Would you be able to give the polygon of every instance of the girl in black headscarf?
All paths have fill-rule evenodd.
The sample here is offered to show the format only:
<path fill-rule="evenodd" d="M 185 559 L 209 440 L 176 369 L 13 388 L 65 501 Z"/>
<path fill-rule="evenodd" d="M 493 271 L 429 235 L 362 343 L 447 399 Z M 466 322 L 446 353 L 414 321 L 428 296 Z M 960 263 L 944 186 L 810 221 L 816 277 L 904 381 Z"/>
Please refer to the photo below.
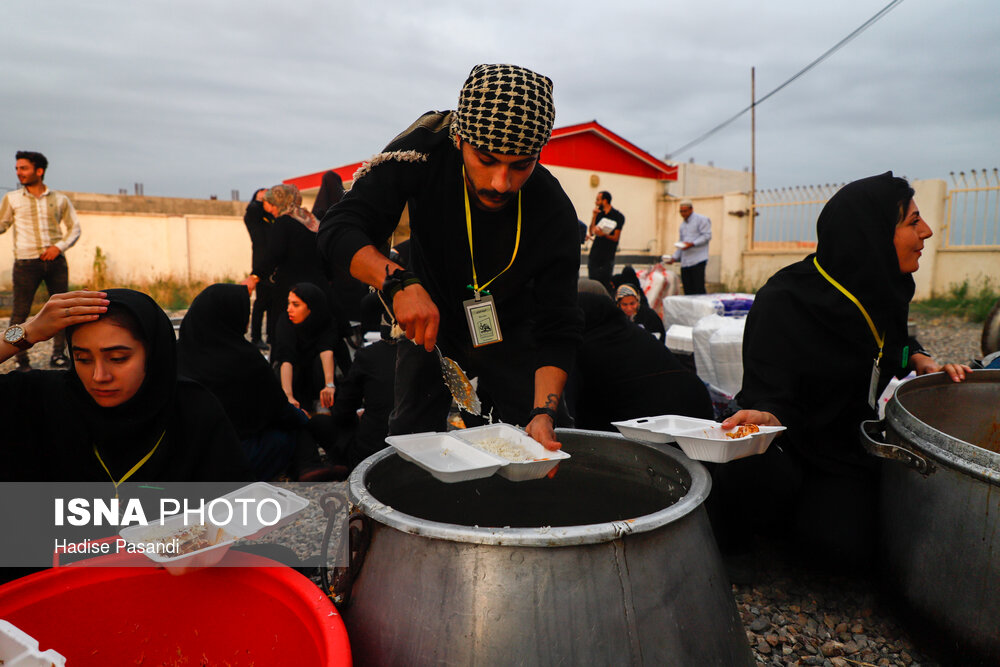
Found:
<path fill-rule="evenodd" d="M 241 481 L 253 479 L 236 434 L 216 399 L 196 383 L 178 379 L 173 328 L 164 311 L 147 295 L 127 289 L 110 289 L 103 292 L 70 292 L 52 296 L 36 317 L 23 326 L 25 340 L 34 345 L 66 328 L 74 365 L 73 371 L 38 371 L 0 376 L 0 417 L 5 429 L 0 455 L 0 480 L 33 481 L 111 481 L 116 487 L 123 481 Z M 10 357 L 17 348 L 8 342 L 0 342 L 0 362 Z"/>
<path fill-rule="evenodd" d="M 333 319 L 324 291 L 312 283 L 298 283 L 291 288 L 288 295 L 287 317 L 278 324 L 278 343 L 273 358 L 278 365 L 282 388 L 289 402 L 308 411 L 318 402 L 325 409 L 333 405 L 335 393 L 334 374 L 334 352 L 337 342 L 337 324 Z"/>
<path fill-rule="evenodd" d="M 692 373 L 684 368 L 666 347 L 629 319 L 607 294 L 579 293 L 578 302 L 584 314 L 584 335 L 567 391 L 567 402 L 579 428 L 613 431 L 612 422 L 656 415 L 673 414 L 709 419 L 714 415 L 706 386 Z"/>
<path fill-rule="evenodd" d="M 335 472 L 321 462 L 315 443 L 305 426 L 309 420 L 304 413 L 290 405 L 270 366 L 257 349 L 245 336 L 250 309 L 249 293 L 244 285 L 214 284 L 202 291 L 193 301 L 181 324 L 178 342 L 178 363 L 180 373 L 202 384 L 218 398 L 236 429 L 245 451 L 258 479 L 270 481 L 294 462 L 292 474 L 300 481 L 319 481 L 333 478 Z"/>
<path fill-rule="evenodd" d="M 758 293 L 747 320 L 743 341 L 744 380 L 736 403 L 745 408 L 723 422 L 724 429 L 743 423 L 787 426 L 787 431 L 765 454 L 717 466 L 715 498 L 726 509 L 713 515 L 722 547 L 734 546 L 735 525 L 745 529 L 762 519 L 792 518 L 800 536 L 832 558 L 857 566 L 867 566 L 875 542 L 874 523 L 878 481 L 875 459 L 863 452 L 858 433 L 860 422 L 875 417 L 875 401 L 893 376 L 944 370 L 956 381 L 963 380 L 968 367 L 951 364 L 940 367 L 907 332 L 908 306 L 914 292 L 913 274 L 924 242 L 933 233 L 918 212 L 909 183 L 889 172 L 848 184 L 830 199 L 817 219 L 817 252 L 777 272 Z M 736 542 L 746 542 L 746 532 Z"/>
<path fill-rule="evenodd" d="M 630 319 L 648 331 L 661 342 L 665 344 L 665 329 L 661 317 L 650 306 L 635 270 L 630 266 L 626 266 L 621 273 L 612 277 L 612 284 L 615 290 L 615 298 L 621 308 L 622 295 L 620 291 L 623 286 L 631 286 L 636 292 L 635 296 L 638 301 L 638 308 L 626 313 Z"/>

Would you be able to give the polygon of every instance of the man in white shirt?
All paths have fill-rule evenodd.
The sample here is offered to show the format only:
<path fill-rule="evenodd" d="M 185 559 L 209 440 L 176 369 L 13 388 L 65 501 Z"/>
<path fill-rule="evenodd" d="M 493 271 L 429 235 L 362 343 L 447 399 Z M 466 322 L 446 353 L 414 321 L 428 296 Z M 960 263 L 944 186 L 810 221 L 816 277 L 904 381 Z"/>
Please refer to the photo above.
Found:
<path fill-rule="evenodd" d="M 673 256 L 668 259 L 666 263 L 681 262 L 681 278 L 685 295 L 706 293 L 705 284 L 705 271 L 708 259 L 708 244 L 711 238 L 711 222 L 708 217 L 693 213 L 693 207 L 691 201 L 685 200 L 680 203 L 679 209 L 684 220 L 680 228 L 680 242 Z"/>
<path fill-rule="evenodd" d="M 43 154 L 32 151 L 17 151 L 16 156 L 16 173 L 22 188 L 5 194 L 0 205 L 0 235 L 13 227 L 15 260 L 12 272 L 13 292 L 13 304 L 10 325 L 19 324 L 27 320 L 35 293 L 43 280 L 50 295 L 68 291 L 68 268 L 64 252 L 80 238 L 80 226 L 73 205 L 65 195 L 48 189 L 43 180 L 48 162 Z M 65 353 L 65 332 L 60 332 L 54 337 L 50 366 L 57 368 L 67 367 L 69 363 Z M 18 371 L 26 371 L 31 369 L 27 351 L 17 353 Z"/>

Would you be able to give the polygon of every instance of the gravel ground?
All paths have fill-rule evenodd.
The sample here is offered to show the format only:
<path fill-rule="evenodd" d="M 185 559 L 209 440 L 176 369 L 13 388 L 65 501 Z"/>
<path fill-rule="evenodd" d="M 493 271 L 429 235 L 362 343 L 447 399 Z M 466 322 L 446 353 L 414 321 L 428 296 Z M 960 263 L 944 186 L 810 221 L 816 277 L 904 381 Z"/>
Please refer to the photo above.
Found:
<path fill-rule="evenodd" d="M 775 542 L 758 542 L 757 578 L 753 585 L 733 585 L 732 589 L 747 635 L 747 641 L 760 665 L 822 665 L 828 667 L 910 665 L 928 667 L 962 664 L 951 655 L 947 645 L 906 618 L 906 610 L 898 606 L 890 594 L 881 590 L 876 582 L 868 578 L 829 574 L 813 567 L 786 545 Z M 918 340 L 941 362 L 950 361 L 966 363 L 973 358 L 981 358 L 980 341 L 982 325 L 947 317 L 927 318 L 914 316 Z M 299 557 L 307 558 L 309 554 L 302 551 L 303 544 L 315 545 L 322 534 L 312 534 L 307 540 L 286 531 L 276 540 L 300 552 Z M 34 368 L 47 368 L 51 345 L 47 342 L 32 348 L 30 356 Z M 14 370 L 15 362 L 11 359 L 0 366 L 0 373 Z M 325 523 L 318 514 L 313 519 L 316 524 Z M 309 494 L 318 500 L 319 487 Z M 318 513 L 318 505 L 310 510 Z"/>

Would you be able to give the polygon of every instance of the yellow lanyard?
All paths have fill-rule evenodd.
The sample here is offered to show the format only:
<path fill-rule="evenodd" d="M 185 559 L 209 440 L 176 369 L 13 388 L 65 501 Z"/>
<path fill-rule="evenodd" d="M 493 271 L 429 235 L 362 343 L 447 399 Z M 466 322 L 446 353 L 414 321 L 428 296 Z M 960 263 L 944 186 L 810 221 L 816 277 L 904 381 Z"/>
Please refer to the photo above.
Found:
<path fill-rule="evenodd" d="M 475 297 L 478 301 L 481 292 L 490 284 L 511 267 L 515 260 L 518 250 L 521 231 L 521 224 L 522 220 L 521 211 L 521 194 L 519 190 L 518 195 L 517 229 L 513 254 L 509 264 L 499 273 L 480 287 L 478 284 L 474 258 L 472 230 L 471 211 L 464 165 L 462 169 L 463 179 L 463 188 L 468 237 L 470 249 L 470 256 L 472 267 L 472 276 L 473 280 L 472 287 L 475 292 Z"/>
<path fill-rule="evenodd" d="M 165 434 L 165 429 L 152 449 L 137 463 L 120 479 L 116 481 L 101 457 L 97 448 L 96 443 L 92 445 L 94 453 L 111 480 L 115 489 L 115 497 L 118 498 L 118 487 L 137 471 L 150 459 L 157 449 Z"/>
<path fill-rule="evenodd" d="M 827 273 L 818 263 L 818 259 L 814 256 L 813 262 L 817 269 L 823 277 L 854 303 L 862 313 L 868 324 L 875 340 L 878 346 L 878 355 L 876 362 L 880 361 L 885 340 L 884 335 L 880 336 L 870 316 L 857 298 Z"/>

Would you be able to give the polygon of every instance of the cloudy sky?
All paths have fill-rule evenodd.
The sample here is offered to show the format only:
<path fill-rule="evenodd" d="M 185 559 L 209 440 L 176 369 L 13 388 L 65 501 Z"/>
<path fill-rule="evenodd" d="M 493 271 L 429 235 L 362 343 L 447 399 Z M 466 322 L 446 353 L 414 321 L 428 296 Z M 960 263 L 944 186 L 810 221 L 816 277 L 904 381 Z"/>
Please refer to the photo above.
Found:
<path fill-rule="evenodd" d="M 474 63 L 513 62 L 546 74 L 555 81 L 556 126 L 595 120 L 656 156 L 665 157 L 750 104 L 750 66 L 756 66 L 758 98 L 774 89 L 886 6 L 889 0 L 845 0 L 825 4 L 799 0 L 674 2 L 669 0 L 611 2 L 524 0 L 488 4 L 454 0 L 418 3 L 405 0 L 244 2 L 176 0 L 35 0 L 26 12 L 7 11 L 3 27 L 3 84 L 0 88 L 0 156 L 9 156 L 10 170 L 0 189 L 14 187 L 13 154 L 18 149 L 42 150 L 51 161 L 47 182 L 56 189 L 113 193 L 143 182 L 146 195 L 230 198 L 233 188 L 245 199 L 253 189 L 292 177 L 368 158 L 425 110 L 453 108 L 459 88 Z M 889 169 L 911 178 L 948 178 L 948 172 L 999 167 L 1000 125 L 1000 17 L 995 0 L 905 0 L 863 34 L 757 108 L 757 183 L 763 188 L 845 181 Z M 739 170 L 750 166 L 750 114 L 675 158 Z"/>

